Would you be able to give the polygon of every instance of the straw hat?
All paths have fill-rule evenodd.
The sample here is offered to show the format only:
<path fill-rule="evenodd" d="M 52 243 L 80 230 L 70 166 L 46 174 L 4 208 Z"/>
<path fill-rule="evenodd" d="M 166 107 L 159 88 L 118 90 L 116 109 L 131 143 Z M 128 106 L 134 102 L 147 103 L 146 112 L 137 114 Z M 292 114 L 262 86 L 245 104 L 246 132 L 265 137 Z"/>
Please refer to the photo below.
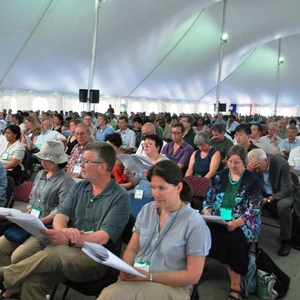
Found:
<path fill-rule="evenodd" d="M 43 144 L 39 153 L 33 154 L 35 156 L 40 159 L 54 162 L 56 164 L 60 164 L 64 163 L 68 161 L 68 156 L 64 151 L 64 145 L 61 141 L 57 140 L 48 140 L 43 143 Z"/>

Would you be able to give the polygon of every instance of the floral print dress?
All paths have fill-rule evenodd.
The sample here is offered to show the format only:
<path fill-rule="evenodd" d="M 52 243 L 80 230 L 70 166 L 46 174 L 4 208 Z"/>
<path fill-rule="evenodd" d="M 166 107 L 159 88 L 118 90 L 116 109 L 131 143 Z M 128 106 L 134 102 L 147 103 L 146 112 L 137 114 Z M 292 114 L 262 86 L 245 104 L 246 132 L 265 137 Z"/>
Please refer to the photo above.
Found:
<path fill-rule="evenodd" d="M 245 224 L 241 228 L 246 238 L 246 242 L 254 242 L 258 241 L 260 230 L 261 221 L 260 219 L 263 200 L 260 181 L 258 177 L 253 173 L 247 170 L 244 171 L 235 199 L 235 205 L 232 211 L 232 222 L 240 217 L 244 220 Z M 203 203 L 203 210 L 210 208 L 212 209 L 212 215 L 220 216 L 220 209 L 224 200 L 224 197 L 228 180 L 229 169 L 224 169 L 224 170 L 217 172 L 212 180 L 208 191 Z"/>

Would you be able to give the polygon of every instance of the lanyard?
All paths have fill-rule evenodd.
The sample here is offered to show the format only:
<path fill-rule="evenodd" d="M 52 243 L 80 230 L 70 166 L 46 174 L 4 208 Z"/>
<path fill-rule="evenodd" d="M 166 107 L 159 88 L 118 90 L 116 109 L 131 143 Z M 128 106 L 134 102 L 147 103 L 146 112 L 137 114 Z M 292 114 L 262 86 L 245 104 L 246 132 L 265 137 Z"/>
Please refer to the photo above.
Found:
<path fill-rule="evenodd" d="M 182 206 L 182 202 L 181 201 L 181 205 L 170 225 L 163 236 L 154 248 L 147 260 L 148 261 L 149 261 L 155 251 L 161 243 L 173 225 Z M 148 249 L 155 233 L 158 226 L 159 220 L 158 221 L 155 226 L 152 234 L 148 244 L 146 248 L 147 249 Z M 141 260 L 142 261 L 143 261 L 144 255 L 143 256 Z"/>

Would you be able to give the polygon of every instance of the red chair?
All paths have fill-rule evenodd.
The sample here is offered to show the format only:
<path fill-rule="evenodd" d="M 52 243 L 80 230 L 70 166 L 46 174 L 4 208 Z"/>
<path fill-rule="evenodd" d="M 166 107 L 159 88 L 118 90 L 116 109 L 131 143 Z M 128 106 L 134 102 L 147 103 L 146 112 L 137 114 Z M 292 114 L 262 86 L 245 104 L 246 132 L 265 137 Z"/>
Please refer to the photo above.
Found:
<path fill-rule="evenodd" d="M 9 203 L 8 207 L 11 208 L 12 208 L 16 200 L 17 201 L 22 202 L 29 203 L 30 199 L 29 196 L 31 191 L 33 187 L 33 183 L 29 182 L 24 182 L 18 186 L 14 194 L 14 195 Z"/>

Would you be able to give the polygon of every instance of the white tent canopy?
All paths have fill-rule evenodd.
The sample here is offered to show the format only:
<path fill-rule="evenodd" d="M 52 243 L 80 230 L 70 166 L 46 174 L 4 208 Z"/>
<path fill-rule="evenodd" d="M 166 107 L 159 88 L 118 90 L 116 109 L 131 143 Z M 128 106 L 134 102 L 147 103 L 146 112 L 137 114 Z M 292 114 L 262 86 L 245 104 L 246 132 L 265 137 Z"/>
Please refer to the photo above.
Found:
<path fill-rule="evenodd" d="M 211 0 L 107 0 L 101 3 L 99 14 L 98 37 L 93 88 L 100 89 L 101 97 L 125 98 L 132 103 L 144 100 L 148 104 L 153 100 L 171 104 L 175 101 L 184 101 L 198 110 L 201 105 L 213 105 L 216 100 L 216 93 L 223 8 L 223 1 Z M 0 65 L 0 98 L 8 94 L 7 91 L 23 91 L 35 93 L 54 93 L 58 109 L 65 109 L 68 105 L 64 99 L 77 97 L 79 88 L 88 88 L 89 73 L 94 24 L 95 0 L 1 0 L 0 5 L 0 42 L 1 46 Z M 279 38 L 281 41 L 281 52 L 284 62 L 281 66 L 278 99 L 278 106 L 290 106 L 297 109 L 299 104 L 300 86 L 298 82 L 300 66 L 300 57 L 297 50 L 300 45 L 300 0 L 227 0 L 225 30 L 229 37 L 224 49 L 224 56 L 221 83 L 220 102 L 242 106 L 274 106 L 276 95 L 276 82 Z M 22 97 L 26 98 L 26 105 L 32 105 L 33 97 L 25 94 L 20 98 L 16 96 L 18 103 Z"/>

